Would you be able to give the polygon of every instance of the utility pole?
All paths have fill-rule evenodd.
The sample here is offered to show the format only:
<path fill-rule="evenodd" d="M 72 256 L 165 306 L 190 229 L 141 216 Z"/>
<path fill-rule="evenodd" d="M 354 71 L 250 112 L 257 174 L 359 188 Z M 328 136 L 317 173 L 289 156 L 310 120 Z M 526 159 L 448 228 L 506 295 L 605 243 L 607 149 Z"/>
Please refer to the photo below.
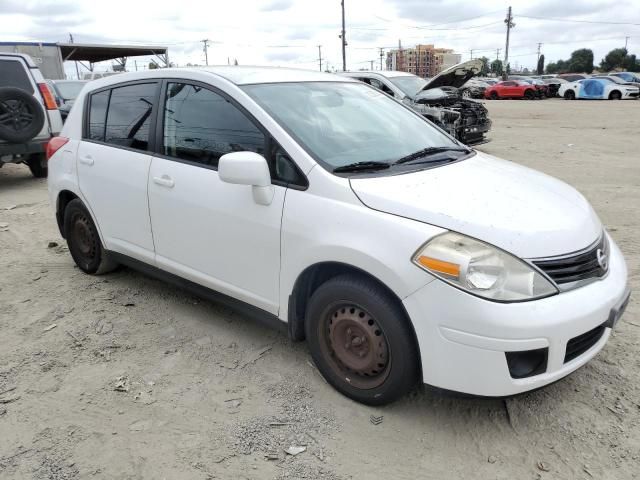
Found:
<path fill-rule="evenodd" d="M 502 50 L 501 48 L 497 48 L 496 51 L 496 60 L 499 60 L 499 55 L 501 50 Z"/>
<path fill-rule="evenodd" d="M 507 17 L 504 22 L 505 22 L 507 28 L 506 33 L 505 59 L 504 64 L 503 77 L 506 81 L 507 76 L 508 62 L 509 46 L 510 36 L 510 32 L 511 28 L 515 27 L 515 23 L 513 21 L 512 11 L 512 7 L 510 5 L 508 8 Z"/>
<path fill-rule="evenodd" d="M 78 81 L 79 80 L 80 80 L 79 70 L 77 61 L 75 61 L 75 67 Z M 69 41 L 70 43 L 74 43 L 73 35 L 70 32 L 69 34 Z"/>
<path fill-rule="evenodd" d="M 474 49 L 471 49 L 470 52 L 470 59 L 473 59 L 473 55 Z"/>
<path fill-rule="evenodd" d="M 319 67 L 319 71 L 322 72 L 322 64 L 321 45 L 318 45 L 318 55 Z"/>
<path fill-rule="evenodd" d="M 370 60 L 370 70 L 373 71 L 374 69 L 373 65 L 374 61 L 375 60 Z"/>
<path fill-rule="evenodd" d="M 541 45 L 542 47 L 543 43 L 538 43 L 537 52 L 537 60 L 539 63 L 541 52 Z"/>
<path fill-rule="evenodd" d="M 342 20 L 342 28 L 340 37 L 342 41 L 342 55 L 343 67 L 343 71 L 346 71 L 346 49 L 347 41 L 346 43 L 345 20 L 345 13 L 344 0 L 341 0 Z"/>
<path fill-rule="evenodd" d="M 379 49 L 380 53 L 379 58 L 380 56 L 380 69 L 382 72 L 383 68 L 383 59 L 384 55 L 383 50 L 384 50 L 381 46 Z"/>
<path fill-rule="evenodd" d="M 200 41 L 203 43 L 203 49 L 205 56 L 205 62 L 207 66 L 209 65 L 208 60 L 208 48 L 210 40 L 208 39 L 204 39 Z"/>
<path fill-rule="evenodd" d="M 627 50 L 628 42 L 628 41 L 630 37 L 628 36 L 626 36 L 625 39 L 625 50 Z"/>

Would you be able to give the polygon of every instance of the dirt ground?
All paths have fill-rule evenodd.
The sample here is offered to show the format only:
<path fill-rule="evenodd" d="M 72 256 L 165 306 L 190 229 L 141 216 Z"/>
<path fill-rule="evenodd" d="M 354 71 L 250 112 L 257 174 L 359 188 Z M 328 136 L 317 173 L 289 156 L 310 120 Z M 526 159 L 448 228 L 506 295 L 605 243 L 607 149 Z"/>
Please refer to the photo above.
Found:
<path fill-rule="evenodd" d="M 607 346 L 592 362 L 569 377 L 549 387 L 511 399 L 460 398 L 423 388 L 390 406 L 370 409 L 344 398 L 325 383 L 311 363 L 305 344 L 292 344 L 284 334 L 270 330 L 240 315 L 127 269 L 102 277 L 86 276 L 75 267 L 57 230 L 47 197 L 45 181 L 33 179 L 25 166 L 10 165 L 0 169 L 0 479 L 45 479 L 415 479 L 625 479 L 640 478 L 640 214 L 640 101 L 614 102 L 546 101 L 487 101 L 494 124 L 492 142 L 479 149 L 553 174 L 578 188 L 590 200 L 626 256 L 635 297 Z M 295 457 L 283 452 L 290 446 L 307 448 Z M 374 426 L 371 417 L 384 417 Z"/>

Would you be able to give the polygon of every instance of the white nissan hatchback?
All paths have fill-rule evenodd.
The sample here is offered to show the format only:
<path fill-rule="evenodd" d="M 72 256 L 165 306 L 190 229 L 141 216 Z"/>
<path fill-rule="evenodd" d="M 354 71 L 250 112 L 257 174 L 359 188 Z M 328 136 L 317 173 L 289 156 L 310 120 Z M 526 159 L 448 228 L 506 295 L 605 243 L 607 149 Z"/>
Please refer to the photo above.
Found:
<path fill-rule="evenodd" d="M 623 256 L 584 197 L 568 185 L 535 171 L 475 151 L 453 140 L 418 114 L 375 89 L 356 80 L 314 72 L 273 68 L 219 67 L 131 73 L 93 81 L 80 94 L 60 136 L 49 143 L 49 193 L 60 230 L 78 267 L 88 274 L 102 274 L 123 263 L 220 301 L 241 305 L 262 318 L 284 321 L 293 340 L 307 339 L 312 356 L 321 373 L 340 392 L 362 403 L 383 404 L 398 398 L 420 381 L 440 388 L 485 396 L 506 396 L 537 388 L 558 380 L 588 362 L 604 346 L 628 302 L 627 271 Z"/>

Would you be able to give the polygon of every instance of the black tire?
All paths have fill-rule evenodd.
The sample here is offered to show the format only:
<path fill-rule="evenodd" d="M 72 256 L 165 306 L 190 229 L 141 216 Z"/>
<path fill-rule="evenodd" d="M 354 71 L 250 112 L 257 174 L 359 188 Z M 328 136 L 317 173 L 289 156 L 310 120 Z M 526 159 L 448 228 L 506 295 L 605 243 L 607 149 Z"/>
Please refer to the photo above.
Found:
<path fill-rule="evenodd" d="M 566 90 L 564 94 L 564 99 L 567 100 L 573 100 L 575 99 L 575 95 L 574 91 L 570 90 Z"/>
<path fill-rule="evenodd" d="M 619 91 L 615 90 L 609 93 L 609 100 L 621 100 L 622 95 L 621 94 Z"/>
<path fill-rule="evenodd" d="M 314 292 L 309 302 L 305 322 L 305 331 L 312 358 L 324 378 L 342 394 L 356 401 L 370 405 L 381 405 L 389 403 L 408 393 L 417 384 L 419 357 L 418 350 L 410 324 L 398 302 L 383 288 L 374 281 L 354 275 L 346 274 L 328 280 Z"/>
<path fill-rule="evenodd" d="M 70 252 L 77 266 L 84 272 L 88 274 L 102 274 L 107 273 L 117 268 L 118 264 L 107 255 L 101 243 L 97 229 L 88 211 L 80 199 L 73 199 L 67 206 L 64 212 L 64 232 Z"/>
<path fill-rule="evenodd" d="M 34 154 L 27 160 L 27 164 L 32 174 L 36 178 L 46 178 L 48 175 L 48 166 L 45 154 Z"/>
<path fill-rule="evenodd" d="M 536 96 L 533 90 L 528 89 L 528 90 L 525 91 L 524 94 L 525 99 L 529 100 L 533 100 L 535 97 Z"/>
<path fill-rule="evenodd" d="M 24 143 L 32 139 L 42 130 L 45 120 L 45 114 L 42 106 L 33 95 L 21 89 L 12 87 L 4 87 L 0 89 L 0 139 L 12 143 Z"/>
<path fill-rule="evenodd" d="M 498 100 L 499 98 L 499 96 L 497 92 L 495 91 L 491 91 L 489 97 L 493 100 Z"/>

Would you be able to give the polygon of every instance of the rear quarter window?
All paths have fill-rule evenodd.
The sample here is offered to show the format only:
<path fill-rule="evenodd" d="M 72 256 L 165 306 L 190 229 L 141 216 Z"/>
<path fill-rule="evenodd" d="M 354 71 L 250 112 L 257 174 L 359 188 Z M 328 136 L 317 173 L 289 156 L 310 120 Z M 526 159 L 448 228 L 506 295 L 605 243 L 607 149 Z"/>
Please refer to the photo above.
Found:
<path fill-rule="evenodd" d="M 33 94 L 34 92 L 26 66 L 21 61 L 12 59 L 0 59 L 0 87 L 12 87 L 19 88 Z"/>

